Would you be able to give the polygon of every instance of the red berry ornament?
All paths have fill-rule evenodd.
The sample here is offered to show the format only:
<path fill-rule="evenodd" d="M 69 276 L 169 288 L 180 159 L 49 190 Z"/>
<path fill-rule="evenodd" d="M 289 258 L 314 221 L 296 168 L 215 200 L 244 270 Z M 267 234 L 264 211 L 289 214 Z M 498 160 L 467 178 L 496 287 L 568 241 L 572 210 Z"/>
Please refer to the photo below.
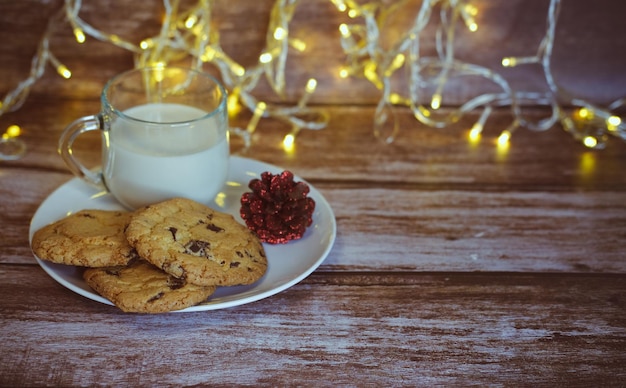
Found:
<path fill-rule="evenodd" d="M 241 198 L 240 214 L 249 229 L 255 232 L 261 241 L 273 244 L 283 244 L 302 237 L 307 227 L 312 224 L 312 216 L 315 206 L 315 201 L 307 196 L 309 192 L 309 186 L 303 182 L 294 182 L 292 172 L 284 171 L 275 175 L 268 172 L 263 172 L 260 179 L 252 179 L 248 186 L 252 191 L 244 193 Z"/>

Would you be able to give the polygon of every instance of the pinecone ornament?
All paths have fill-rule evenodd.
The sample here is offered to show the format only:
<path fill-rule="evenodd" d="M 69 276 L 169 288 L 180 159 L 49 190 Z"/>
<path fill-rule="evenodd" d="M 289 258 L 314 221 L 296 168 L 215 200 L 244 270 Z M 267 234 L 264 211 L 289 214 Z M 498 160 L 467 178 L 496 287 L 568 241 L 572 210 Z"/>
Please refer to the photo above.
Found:
<path fill-rule="evenodd" d="M 248 227 L 257 234 L 261 241 L 273 244 L 283 244 L 302 237 L 308 226 L 312 225 L 312 215 L 315 208 L 315 201 L 307 196 L 309 192 L 309 186 L 303 182 L 294 182 L 294 175 L 287 170 L 279 174 L 273 174 L 269 172 L 263 172 L 260 179 L 252 179 L 247 186 L 253 191 L 244 193 L 241 198 L 240 215 Z"/>

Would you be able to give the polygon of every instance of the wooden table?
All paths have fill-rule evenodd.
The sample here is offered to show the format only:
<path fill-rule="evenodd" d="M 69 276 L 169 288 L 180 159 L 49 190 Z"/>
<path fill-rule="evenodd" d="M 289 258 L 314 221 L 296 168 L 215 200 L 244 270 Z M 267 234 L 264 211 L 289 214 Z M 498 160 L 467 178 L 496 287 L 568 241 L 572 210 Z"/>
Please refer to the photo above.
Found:
<path fill-rule="evenodd" d="M 334 210 L 338 228 L 335 244 L 323 264 L 305 280 L 281 293 L 253 303 L 215 311 L 153 315 L 126 314 L 115 308 L 77 295 L 48 276 L 35 261 L 28 242 L 29 221 L 44 199 L 72 177 L 55 151 L 62 127 L 77 117 L 98 112 L 98 91 L 108 77 L 133 65 L 126 53 L 94 41 L 90 49 L 76 49 L 68 32 L 55 41 L 58 56 L 71 64 L 76 76 L 65 82 L 50 69 L 19 110 L 0 116 L 0 130 L 19 123 L 28 151 L 20 160 L 0 162 L 0 334 L 0 386 L 74 386 L 97 385 L 132 386 L 242 385 L 261 386 L 625 386 L 626 376 L 626 143 L 614 138 L 602 152 L 586 149 L 558 127 L 540 133 L 519 129 L 505 153 L 493 144 L 498 133 L 511 121 L 508 111 L 496 112 L 478 144 L 469 143 L 466 133 L 478 116 L 474 112 L 446 129 L 433 129 L 418 123 L 408 110 L 398 109 L 401 130 L 395 142 L 385 146 L 371 134 L 376 92 L 360 80 L 323 87 L 313 104 L 329 111 L 331 119 L 327 129 L 300 133 L 293 154 L 283 151 L 280 140 L 290 128 L 279 122 L 262 119 L 252 146 L 244 156 L 280 166 L 305 178 L 323 194 Z M 0 92 L 5 93 L 27 74 L 30 59 L 47 19 L 62 2 L 1 2 Z M 85 136 L 78 151 L 95 166 L 99 159 L 99 139 Z M 622 92 L 624 76 L 591 89 Z M 149 9 L 128 18 L 155 21 L 159 12 Z M 232 124 L 245 126 L 251 114 L 243 112 Z M 337 98 L 337 93 L 353 89 L 354 100 Z M 546 114 L 540 107 L 527 113 L 535 118 Z M 272 2 L 266 0 L 257 12 L 268 12 Z M 97 14 L 93 4 L 84 17 Z M 357 91 L 369 91 L 368 101 Z"/>

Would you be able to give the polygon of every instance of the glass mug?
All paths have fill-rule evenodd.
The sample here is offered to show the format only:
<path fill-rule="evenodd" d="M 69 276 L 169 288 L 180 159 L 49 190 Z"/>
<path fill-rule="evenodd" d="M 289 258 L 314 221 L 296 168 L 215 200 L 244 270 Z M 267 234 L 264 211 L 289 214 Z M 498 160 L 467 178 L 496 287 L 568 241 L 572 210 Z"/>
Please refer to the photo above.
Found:
<path fill-rule="evenodd" d="M 90 184 L 105 188 L 125 207 L 134 209 L 174 197 L 185 197 L 206 204 L 213 200 L 226 182 L 229 162 L 228 122 L 226 104 L 227 95 L 223 86 L 214 78 L 207 74 L 190 69 L 161 67 L 155 68 L 134 69 L 116 76 L 106 83 L 101 94 L 101 110 L 98 114 L 80 118 L 66 127 L 59 140 L 59 152 L 67 166 L 74 174 Z M 98 129 L 102 135 L 102 168 L 98 171 L 91 171 L 73 156 L 72 146 L 79 134 Z"/>

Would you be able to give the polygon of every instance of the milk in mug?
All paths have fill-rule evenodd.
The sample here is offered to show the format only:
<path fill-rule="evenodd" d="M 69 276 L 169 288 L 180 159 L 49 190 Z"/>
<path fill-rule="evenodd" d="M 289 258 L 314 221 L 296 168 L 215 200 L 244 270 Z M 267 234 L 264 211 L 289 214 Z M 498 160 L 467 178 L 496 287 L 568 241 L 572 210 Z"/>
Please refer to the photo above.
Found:
<path fill-rule="evenodd" d="M 105 135 L 103 149 L 104 157 L 103 175 L 106 186 L 122 204 L 130 208 L 136 208 L 177 196 L 186 197 L 208 205 L 225 183 L 228 171 L 229 149 L 227 126 L 220 115 L 207 116 L 207 112 L 197 108 L 179 104 L 165 103 L 151 103 L 130 108 L 114 119 Z M 136 120 L 129 120 L 123 116 L 131 117 Z M 179 127 L 175 123 L 182 123 Z"/>

